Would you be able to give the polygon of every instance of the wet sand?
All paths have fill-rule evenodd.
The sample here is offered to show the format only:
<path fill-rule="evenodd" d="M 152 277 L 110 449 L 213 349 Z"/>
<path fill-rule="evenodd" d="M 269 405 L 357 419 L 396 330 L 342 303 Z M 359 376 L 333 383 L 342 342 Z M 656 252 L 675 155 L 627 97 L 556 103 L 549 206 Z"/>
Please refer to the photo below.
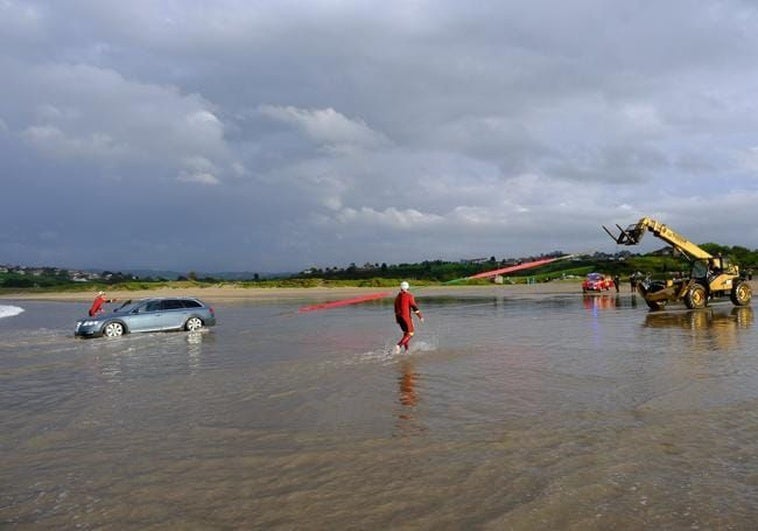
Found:
<path fill-rule="evenodd" d="M 653 312 L 625 285 L 616 293 L 582 296 L 579 280 L 532 285 L 414 286 L 426 317 L 407 353 L 393 353 L 399 335 L 390 298 L 398 288 L 353 288 L 249 289 L 231 285 L 204 288 L 107 293 L 113 297 L 187 293 L 211 302 L 219 315 L 219 325 L 199 333 L 133 334 L 116 339 L 75 340 L 73 322 L 88 306 L 94 292 L 9 296 L 20 311 L 0 319 L 0 442 L 3 452 L 0 528 L 89 529 L 540 529 L 752 529 L 758 512 L 755 413 L 758 402 L 758 338 L 752 306 L 736 308 L 726 300 L 706 309 Z M 323 312 L 297 313 L 301 305 L 379 292 L 390 295 L 384 300 Z"/>
<path fill-rule="evenodd" d="M 392 348 L 399 337 L 390 298 L 326 312 L 296 313 L 305 300 L 334 300 L 359 293 L 395 292 L 397 288 L 276 289 L 204 288 L 192 292 L 215 305 L 219 325 L 200 333 L 135 334 L 115 339 L 75 340 L 72 324 L 91 299 L 77 301 L 13 300 L 21 312 L 0 319 L 0 440 L 3 450 L 0 528 L 69 529 L 574 529 L 753 529 L 758 515 L 756 408 L 758 404 L 758 341 L 752 307 L 735 308 L 727 300 L 704 310 L 651 312 L 626 284 L 619 293 L 583 296 L 577 281 L 536 285 L 415 287 L 426 316 L 407 353 L 395 354 Z M 215 289 L 228 300 L 212 300 Z"/>
<path fill-rule="evenodd" d="M 240 301 L 330 300 L 383 292 L 393 293 L 398 288 L 392 287 L 323 287 L 301 288 L 250 288 L 232 284 L 223 285 L 169 288 L 159 288 L 152 290 L 137 290 L 131 291 L 114 289 L 107 292 L 108 297 L 120 300 L 170 296 L 195 296 L 211 302 Z M 504 294 L 521 295 L 545 295 L 575 293 L 581 293 L 581 279 L 534 284 L 493 284 L 476 286 L 454 285 L 435 285 L 412 287 L 411 289 L 417 296 L 464 295 L 489 294 L 494 291 Z M 12 293 L 0 294 L 0 300 L 26 300 L 51 301 L 87 302 L 92 300 L 97 291 L 80 291 L 82 292 Z M 625 282 L 621 284 L 620 295 L 631 293 L 629 284 Z M 749 281 L 753 292 L 756 291 L 758 281 Z M 604 293 L 614 294 L 613 290 Z"/>
<path fill-rule="evenodd" d="M 210 301 L 251 300 L 277 300 L 337 298 L 357 296 L 380 292 L 393 292 L 398 288 L 392 287 L 324 287 L 302 288 L 249 288 L 231 284 L 226 285 L 168 288 L 159 288 L 152 290 L 137 290 L 131 291 L 114 289 L 106 292 L 108 297 L 121 300 L 151 297 L 176 296 L 196 296 Z M 412 291 L 420 296 L 429 295 L 444 295 L 489 293 L 493 290 L 517 294 L 544 294 L 581 292 L 581 281 L 574 280 L 537 284 L 517 284 L 470 286 L 461 286 L 445 285 L 412 287 Z M 82 302 L 91 300 L 97 291 L 80 291 L 82 292 L 10 293 L 0 295 L 0 300 L 26 300 Z M 621 293 L 629 293 L 629 285 L 622 286 Z"/>

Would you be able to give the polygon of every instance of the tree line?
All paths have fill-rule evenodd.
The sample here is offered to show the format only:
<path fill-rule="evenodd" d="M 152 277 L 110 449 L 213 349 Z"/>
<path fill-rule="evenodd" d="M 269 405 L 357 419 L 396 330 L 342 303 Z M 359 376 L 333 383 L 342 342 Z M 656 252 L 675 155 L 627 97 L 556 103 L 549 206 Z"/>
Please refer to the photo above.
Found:
<path fill-rule="evenodd" d="M 409 279 L 431 283 L 441 283 L 453 281 L 521 262 L 562 256 L 558 251 L 550 254 L 516 260 L 497 260 L 494 256 L 484 260 L 462 261 L 427 260 L 419 263 L 381 264 L 376 263 L 359 266 L 353 263 L 346 267 L 311 268 L 296 274 L 275 278 L 261 279 L 258 274 L 251 274 L 250 278 L 234 281 L 245 286 L 255 285 L 266 286 L 310 286 L 328 283 L 352 282 L 361 285 L 385 285 L 397 279 Z M 658 252 L 641 255 L 626 253 L 612 256 L 606 255 L 586 255 L 558 261 L 533 269 L 514 272 L 508 278 L 522 281 L 526 277 L 541 282 L 582 275 L 593 271 L 625 277 L 637 273 L 656 276 L 688 271 L 689 267 L 684 258 Z M 94 282 L 78 282 L 71 279 L 64 270 L 57 270 L 32 276 L 11 272 L 0 273 L 0 289 L 68 289 L 72 290 L 91 289 L 96 286 L 108 287 L 116 285 L 123 289 L 148 289 L 177 282 L 203 285 L 208 284 L 228 283 L 227 279 L 206 275 L 201 276 L 191 271 L 174 279 L 135 276 L 118 272 L 103 272 L 101 280 Z M 740 266 L 745 274 L 758 267 L 758 251 L 739 246 L 726 246 L 714 243 L 705 243 L 700 246 L 711 254 L 724 256 Z"/>

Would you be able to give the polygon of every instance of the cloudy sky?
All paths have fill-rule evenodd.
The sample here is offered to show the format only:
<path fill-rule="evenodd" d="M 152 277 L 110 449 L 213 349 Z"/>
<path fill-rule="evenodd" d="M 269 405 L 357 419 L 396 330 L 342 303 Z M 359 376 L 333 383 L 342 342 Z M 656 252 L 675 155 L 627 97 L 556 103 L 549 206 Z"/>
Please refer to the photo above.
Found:
<path fill-rule="evenodd" d="M 600 225 L 630 224 L 643 215 L 654 216 L 694 241 L 758 247 L 758 3 L 736 0 L 608 2 L 604 0 L 443 1 L 239 0 L 0 0 L 0 263 L 122 269 L 139 267 L 185 271 L 293 271 L 311 267 L 485 257 L 516 257 L 551 252 L 617 251 Z M 649 236 L 640 252 L 663 246 Z"/>

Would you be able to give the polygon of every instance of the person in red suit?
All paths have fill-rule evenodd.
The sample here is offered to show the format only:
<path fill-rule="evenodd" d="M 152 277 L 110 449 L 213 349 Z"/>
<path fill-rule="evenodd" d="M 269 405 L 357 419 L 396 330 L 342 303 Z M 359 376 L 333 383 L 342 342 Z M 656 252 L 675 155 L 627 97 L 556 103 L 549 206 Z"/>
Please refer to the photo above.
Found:
<path fill-rule="evenodd" d="M 416 315 L 420 322 L 424 322 L 423 316 L 417 305 L 414 297 L 409 291 L 409 282 L 403 281 L 400 286 L 400 291 L 396 297 L 394 302 L 394 306 L 396 321 L 404 334 L 395 347 L 395 352 L 398 354 L 403 347 L 407 352 L 409 343 L 414 334 L 414 326 L 412 314 Z"/>
<path fill-rule="evenodd" d="M 106 303 L 110 303 L 115 301 L 117 299 L 107 299 L 104 291 L 99 291 L 90 308 L 88 314 L 92 317 L 104 311 L 103 306 Z"/>

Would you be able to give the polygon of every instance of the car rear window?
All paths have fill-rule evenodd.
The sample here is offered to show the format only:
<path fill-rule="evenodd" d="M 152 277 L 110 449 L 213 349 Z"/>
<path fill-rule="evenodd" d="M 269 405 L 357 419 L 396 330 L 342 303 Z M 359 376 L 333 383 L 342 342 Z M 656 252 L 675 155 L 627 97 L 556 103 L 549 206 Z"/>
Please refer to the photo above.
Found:
<path fill-rule="evenodd" d="M 198 302 L 194 300 L 183 300 L 182 302 L 185 308 L 195 308 L 202 307 L 202 305 Z"/>

